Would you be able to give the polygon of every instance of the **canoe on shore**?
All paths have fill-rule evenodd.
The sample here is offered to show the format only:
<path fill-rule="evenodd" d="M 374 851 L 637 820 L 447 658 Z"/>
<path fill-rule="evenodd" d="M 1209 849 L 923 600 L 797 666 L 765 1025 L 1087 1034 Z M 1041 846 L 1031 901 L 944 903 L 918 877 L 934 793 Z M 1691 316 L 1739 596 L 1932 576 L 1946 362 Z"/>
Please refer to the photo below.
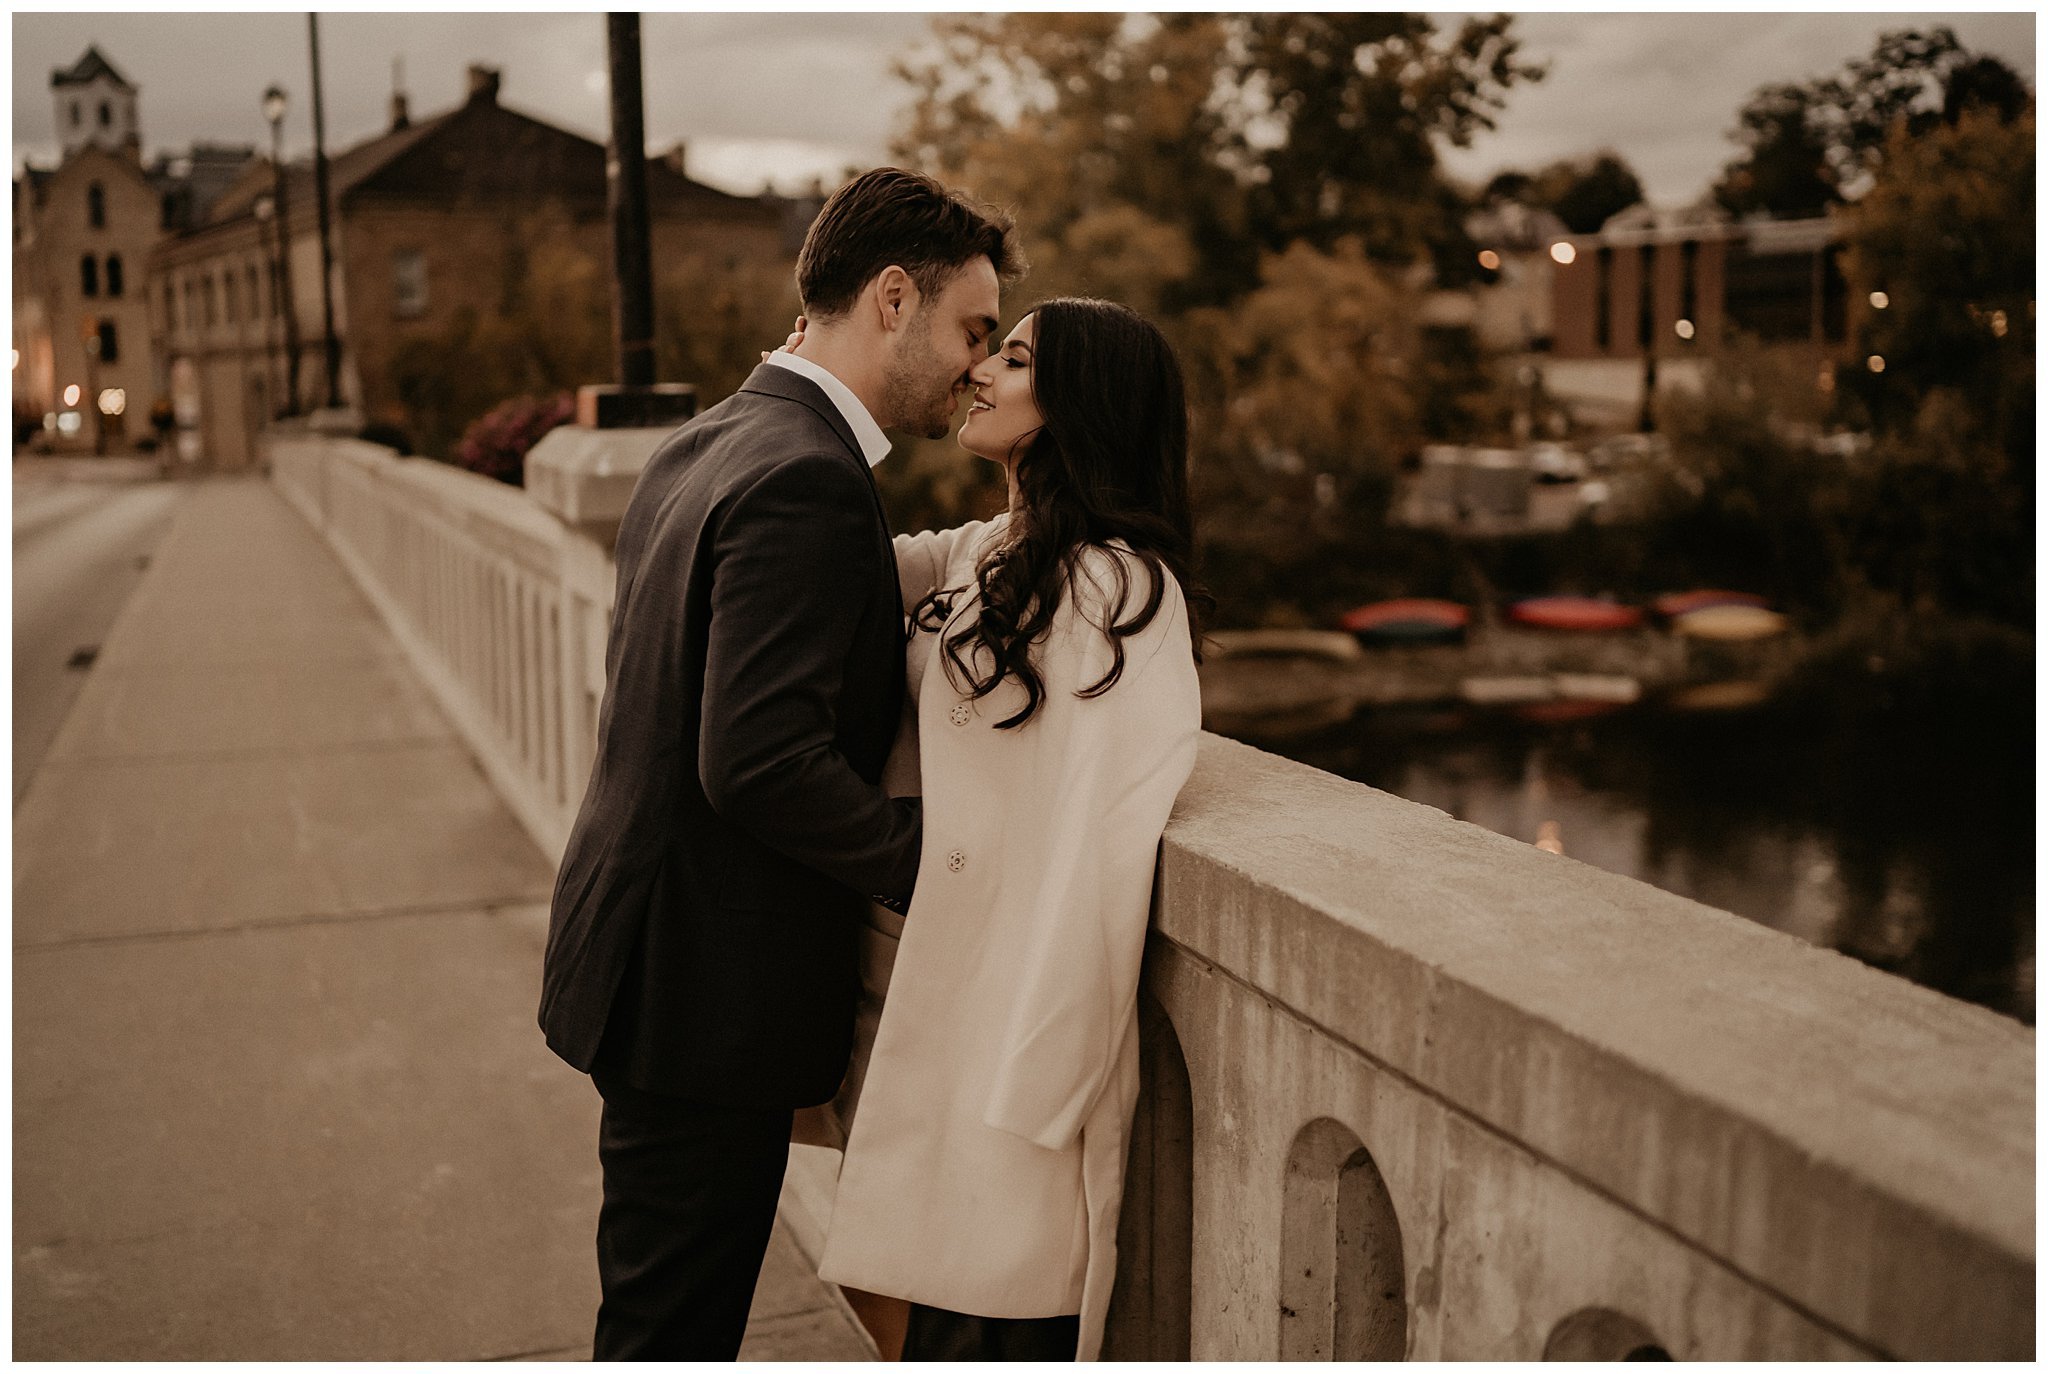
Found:
<path fill-rule="evenodd" d="M 1513 603 L 1507 610 L 1508 618 L 1516 623 L 1538 628 L 1575 631 L 1609 631 L 1633 628 L 1642 623 L 1642 609 L 1605 599 L 1567 596 L 1529 598 Z"/>
<path fill-rule="evenodd" d="M 1419 643 L 1452 641 L 1462 638 L 1470 622 L 1470 609 L 1456 602 L 1425 598 L 1400 598 L 1369 603 L 1345 613 L 1338 620 L 1339 627 L 1357 637 L 1360 644 Z"/>
<path fill-rule="evenodd" d="M 1671 622 L 1674 632 L 1691 638 L 1724 642 L 1742 642 L 1763 639 L 1783 633 L 1788 626 L 1785 616 L 1760 607 L 1745 605 L 1717 605 L 1694 610 L 1675 617 Z"/>
<path fill-rule="evenodd" d="M 1360 646 L 1351 635 L 1327 631 L 1276 629 L 1210 631 L 1205 638 L 1218 656 L 1235 658 L 1266 657 L 1280 658 L 1303 657 L 1348 662 L 1361 658 Z"/>
<path fill-rule="evenodd" d="M 1768 610 L 1768 601 L 1763 597 L 1748 593 L 1723 590 L 1694 590 L 1660 596 L 1651 601 L 1651 609 L 1659 616 L 1669 620 L 1695 611 L 1718 606 L 1745 606 Z"/>

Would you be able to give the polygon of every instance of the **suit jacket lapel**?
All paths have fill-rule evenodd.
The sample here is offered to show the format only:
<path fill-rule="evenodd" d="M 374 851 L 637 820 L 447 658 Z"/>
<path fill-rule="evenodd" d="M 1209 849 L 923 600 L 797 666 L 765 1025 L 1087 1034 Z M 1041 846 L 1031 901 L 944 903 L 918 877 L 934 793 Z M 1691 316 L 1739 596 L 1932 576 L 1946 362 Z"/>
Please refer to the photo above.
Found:
<path fill-rule="evenodd" d="M 891 534 L 888 518 L 870 465 L 845 417 L 829 396 L 813 381 L 788 369 L 764 362 L 758 366 L 741 387 L 740 391 L 776 397 L 803 405 L 827 421 L 851 458 L 868 478 L 869 488 L 885 543 Z"/>

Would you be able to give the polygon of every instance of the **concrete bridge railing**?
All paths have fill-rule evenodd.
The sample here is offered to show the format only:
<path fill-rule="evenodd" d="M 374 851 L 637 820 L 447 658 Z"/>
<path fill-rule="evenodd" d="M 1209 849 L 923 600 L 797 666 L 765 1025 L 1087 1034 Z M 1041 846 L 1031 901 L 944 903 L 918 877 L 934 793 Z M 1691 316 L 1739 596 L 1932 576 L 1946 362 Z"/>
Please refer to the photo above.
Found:
<path fill-rule="evenodd" d="M 2030 1029 L 1735 917 L 1455 821 L 1436 811 L 1210 736 L 1164 842 L 1142 1002 L 1146 1083 L 1135 1133 L 1107 1354 L 1120 1358 L 1329 1359 L 1402 1358 L 2032 1358 L 2034 1351 L 2034 1036 Z M 588 770 L 612 580 L 604 538 L 570 527 L 516 489 L 362 444 L 299 436 L 272 443 L 276 485 L 328 536 L 544 849 L 558 854 Z M 799 1149 L 785 1193 L 785 1217 L 813 1246 L 829 1206 L 835 1155 Z"/>

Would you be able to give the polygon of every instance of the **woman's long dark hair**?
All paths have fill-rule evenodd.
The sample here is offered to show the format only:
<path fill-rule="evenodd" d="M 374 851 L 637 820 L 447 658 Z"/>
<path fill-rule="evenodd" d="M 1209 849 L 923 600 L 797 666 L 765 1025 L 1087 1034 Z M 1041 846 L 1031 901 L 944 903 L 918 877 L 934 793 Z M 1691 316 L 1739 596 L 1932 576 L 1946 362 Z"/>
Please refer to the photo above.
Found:
<path fill-rule="evenodd" d="M 1198 607 L 1210 598 L 1190 581 L 1194 534 L 1188 492 L 1187 412 L 1181 371 L 1169 343 L 1154 325 L 1125 306 L 1087 298 L 1057 298 L 1037 306 L 1032 389 L 1044 422 L 1014 465 L 1022 509 L 1013 511 L 1006 539 L 977 565 L 978 617 L 943 640 L 949 673 L 963 676 L 977 700 L 1013 676 L 1025 690 L 1026 705 L 996 728 L 1020 727 L 1035 713 L 1046 691 L 1029 649 L 1049 627 L 1088 547 L 1122 539 L 1149 570 L 1148 590 L 1134 614 L 1127 563 L 1114 559 L 1117 588 L 1101 629 L 1114 649 L 1114 662 L 1103 678 L 1077 695 L 1097 697 L 1115 685 L 1125 667 L 1123 640 L 1146 629 L 1159 611 L 1168 573 L 1183 589 L 1197 662 L 1201 661 Z M 918 628 L 942 631 L 959 588 L 935 590 L 914 609 Z"/>

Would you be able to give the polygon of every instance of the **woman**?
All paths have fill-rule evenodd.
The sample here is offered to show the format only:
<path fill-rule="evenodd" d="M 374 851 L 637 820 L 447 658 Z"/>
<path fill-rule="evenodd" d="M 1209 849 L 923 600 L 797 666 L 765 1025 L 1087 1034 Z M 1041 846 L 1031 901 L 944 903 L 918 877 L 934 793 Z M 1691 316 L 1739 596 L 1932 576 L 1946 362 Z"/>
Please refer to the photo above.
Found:
<path fill-rule="evenodd" d="M 977 389 L 959 443 L 1007 470 L 1010 509 L 991 521 L 895 540 L 912 631 L 909 668 L 916 724 L 898 750 L 917 749 L 925 813 L 922 864 L 849 1136 L 820 1273 L 830 1281 L 911 1302 L 904 1358 L 1095 1358 L 1115 1267 L 1115 1237 L 1130 1120 L 1138 1088 L 1136 994 L 1159 837 L 1194 760 L 1201 715 L 1187 571 L 1192 543 L 1183 387 L 1170 346 L 1142 316 L 1104 301 L 1049 300 L 969 374 Z"/>

